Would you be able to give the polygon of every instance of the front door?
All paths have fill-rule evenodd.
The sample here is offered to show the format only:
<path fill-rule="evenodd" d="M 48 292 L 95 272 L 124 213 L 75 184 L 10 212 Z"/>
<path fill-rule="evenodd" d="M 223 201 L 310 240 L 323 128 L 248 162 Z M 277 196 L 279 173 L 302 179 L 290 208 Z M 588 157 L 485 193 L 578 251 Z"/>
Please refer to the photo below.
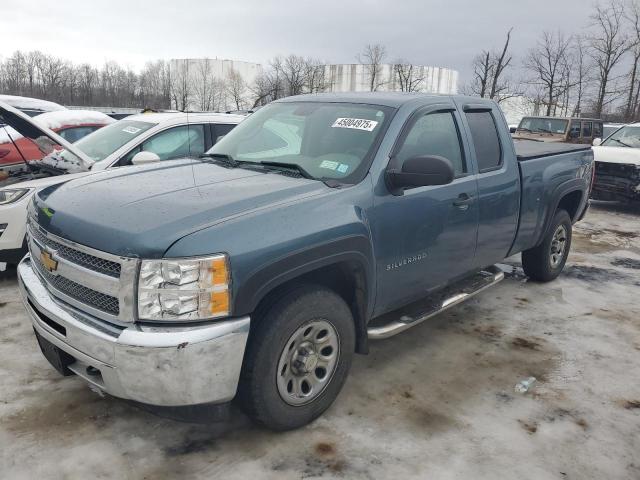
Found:
<path fill-rule="evenodd" d="M 416 112 L 403 132 L 400 143 L 393 156 L 401 163 L 409 158 L 421 155 L 435 155 L 445 157 L 453 163 L 456 177 L 451 184 L 407 189 L 400 197 L 387 193 L 376 196 L 371 222 L 375 248 L 377 285 L 376 314 L 381 314 L 426 295 L 428 291 L 468 272 L 472 268 L 478 224 L 478 207 L 476 178 L 461 139 L 460 118 L 452 105 L 438 105 Z"/>

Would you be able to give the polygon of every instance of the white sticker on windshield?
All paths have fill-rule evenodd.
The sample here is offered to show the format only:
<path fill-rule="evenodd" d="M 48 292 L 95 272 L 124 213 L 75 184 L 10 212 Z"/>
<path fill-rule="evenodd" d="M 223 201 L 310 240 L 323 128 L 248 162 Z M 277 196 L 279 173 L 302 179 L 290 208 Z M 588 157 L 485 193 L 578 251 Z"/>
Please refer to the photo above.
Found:
<path fill-rule="evenodd" d="M 367 131 L 373 131 L 376 127 L 379 122 L 365 119 L 351 118 L 339 118 L 333 123 L 332 128 L 345 128 L 362 130 Z"/>
<path fill-rule="evenodd" d="M 122 131 L 127 133 L 134 134 L 138 133 L 141 129 L 133 126 L 128 126 L 124 128 L 123 127 Z"/>
<path fill-rule="evenodd" d="M 340 162 L 325 160 L 323 161 L 322 161 L 319 167 L 320 168 L 328 169 L 332 170 L 336 170 L 337 167 L 338 169 L 339 163 Z"/>

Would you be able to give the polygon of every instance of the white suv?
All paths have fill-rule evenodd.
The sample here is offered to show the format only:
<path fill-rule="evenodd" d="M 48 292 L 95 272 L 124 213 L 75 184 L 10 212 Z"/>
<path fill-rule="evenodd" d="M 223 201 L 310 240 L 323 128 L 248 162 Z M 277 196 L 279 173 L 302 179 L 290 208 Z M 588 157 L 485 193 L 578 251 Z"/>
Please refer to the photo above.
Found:
<path fill-rule="evenodd" d="M 170 159 L 201 155 L 246 117 L 242 115 L 172 112 L 168 113 L 148 113 L 130 116 L 94 132 L 70 146 L 67 142 L 51 131 L 31 122 L 21 134 L 33 140 L 39 147 L 48 149 L 48 154 L 43 160 L 30 165 L 26 173 L 4 179 L 5 186 L 0 189 L 0 263 L 18 263 L 27 251 L 25 242 L 27 205 L 35 191 L 80 176 L 107 169 Z M 28 118 L 7 105 L 0 103 L 0 121 L 16 128 Z M 0 187 L 4 182 L 0 176 Z"/>

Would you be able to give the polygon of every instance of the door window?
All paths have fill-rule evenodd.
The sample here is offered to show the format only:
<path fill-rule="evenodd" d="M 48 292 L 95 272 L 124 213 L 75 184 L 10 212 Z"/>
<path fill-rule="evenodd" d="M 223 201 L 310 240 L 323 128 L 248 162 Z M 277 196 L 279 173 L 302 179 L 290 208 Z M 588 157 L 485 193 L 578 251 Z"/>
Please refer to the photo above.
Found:
<path fill-rule="evenodd" d="M 437 112 L 422 116 L 414 123 L 396 157 L 401 163 L 412 157 L 424 155 L 439 156 L 446 158 L 452 163 L 456 176 L 461 176 L 468 172 L 460 143 L 460 139 L 457 126 L 452 112 Z"/>
<path fill-rule="evenodd" d="M 80 127 L 73 127 L 62 130 L 57 133 L 66 140 L 71 143 L 73 143 L 77 141 L 96 130 L 99 127 L 87 126 Z"/>
<path fill-rule="evenodd" d="M 594 138 L 602 138 L 603 136 L 603 124 L 598 122 L 594 122 L 593 127 L 593 134 Z"/>
<path fill-rule="evenodd" d="M 204 131 L 204 125 L 199 125 L 188 125 L 180 126 L 168 129 L 161 132 L 144 141 L 141 146 L 137 147 L 128 153 L 119 164 L 122 165 L 130 165 L 132 159 L 135 154 L 141 151 L 148 151 L 157 154 L 161 160 L 166 160 L 189 156 L 197 156 L 205 152 Z"/>
<path fill-rule="evenodd" d="M 472 111 L 465 114 L 472 136 L 479 170 L 481 173 L 495 169 L 500 167 L 502 163 L 502 152 L 496 124 L 493 115 L 487 111 Z"/>
<path fill-rule="evenodd" d="M 592 135 L 592 122 L 582 122 L 582 137 L 590 138 Z"/>
<path fill-rule="evenodd" d="M 213 124 L 214 129 L 214 133 L 213 144 L 217 143 L 220 140 L 234 128 L 237 124 Z"/>

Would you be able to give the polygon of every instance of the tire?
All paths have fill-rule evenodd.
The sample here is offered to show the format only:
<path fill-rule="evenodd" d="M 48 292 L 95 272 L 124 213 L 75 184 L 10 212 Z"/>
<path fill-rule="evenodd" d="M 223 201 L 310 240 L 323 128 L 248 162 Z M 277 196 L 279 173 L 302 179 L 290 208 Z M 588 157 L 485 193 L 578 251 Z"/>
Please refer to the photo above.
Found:
<path fill-rule="evenodd" d="M 541 282 L 548 282 L 557 278 L 563 269 L 567 259 L 570 250 L 572 235 L 572 225 L 570 215 L 564 210 L 558 210 L 554 216 L 548 232 L 540 245 L 522 252 L 522 264 L 525 274 L 532 279 Z M 561 253 L 558 252 L 559 244 L 563 244 Z"/>
<path fill-rule="evenodd" d="M 283 431 L 298 428 L 311 422 L 323 413 L 337 397 L 348 375 L 355 348 L 355 327 L 350 309 L 341 297 L 325 287 L 305 285 L 293 289 L 276 298 L 257 319 L 257 324 L 252 328 L 244 359 L 237 397 L 241 406 L 253 421 L 272 430 Z"/>

